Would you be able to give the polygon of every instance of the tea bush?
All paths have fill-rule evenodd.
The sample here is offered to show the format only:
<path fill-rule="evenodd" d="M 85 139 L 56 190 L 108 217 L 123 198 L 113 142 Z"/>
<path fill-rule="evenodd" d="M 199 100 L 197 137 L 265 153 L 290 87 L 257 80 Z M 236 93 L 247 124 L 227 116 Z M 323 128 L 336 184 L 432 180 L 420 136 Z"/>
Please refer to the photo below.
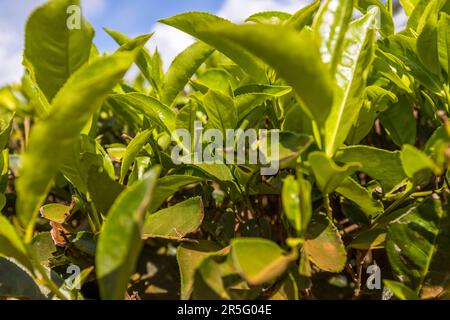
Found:
<path fill-rule="evenodd" d="M 450 36 L 450 0 L 402 0 L 403 9 L 409 18 L 404 31 L 394 31 L 392 1 L 366 0 L 317 0 L 293 14 L 278 12 L 255 13 L 241 26 L 207 13 L 189 12 L 159 21 L 199 39 L 179 54 L 165 73 L 158 51 L 150 52 L 145 46 L 152 34 L 131 38 L 117 31 L 104 29 L 119 44 L 116 53 L 100 54 L 92 41 L 95 32 L 87 20 L 66 9 L 79 3 L 75 0 L 52 0 L 32 12 L 27 22 L 23 63 L 25 70 L 21 83 L 0 89 L 2 129 L 0 136 L 1 161 L 0 270 L 0 297 L 28 299 L 418 299 L 448 298 L 450 274 L 450 217 L 449 213 L 450 109 L 449 68 Z M 237 143 L 250 128 L 262 133 L 254 142 Z M 133 62 L 140 70 L 132 82 L 123 79 Z M 211 137 L 228 137 L 229 129 L 238 134 L 225 146 Z M 230 162 L 222 160 L 243 150 L 240 159 Z M 249 161 L 252 152 L 259 148 L 257 164 Z M 269 163 L 276 166 L 275 174 L 264 173 Z M 209 155 L 215 161 L 191 161 Z M 174 153 L 184 155 L 174 162 Z"/>

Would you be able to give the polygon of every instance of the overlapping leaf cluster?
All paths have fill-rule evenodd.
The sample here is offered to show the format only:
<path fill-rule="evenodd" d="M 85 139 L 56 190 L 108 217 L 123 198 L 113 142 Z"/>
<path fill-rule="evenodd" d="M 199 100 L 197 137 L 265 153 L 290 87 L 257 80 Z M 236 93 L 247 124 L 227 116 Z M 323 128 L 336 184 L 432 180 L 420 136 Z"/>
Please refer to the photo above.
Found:
<path fill-rule="evenodd" d="M 67 29 L 67 6 L 80 4 L 75 0 L 52 0 L 32 12 L 27 22 L 24 55 L 25 72 L 21 83 L 0 89 L 2 128 L 0 135 L 0 206 L 0 297 L 34 299 L 127 299 L 148 298 L 215 299 L 297 299 L 352 298 L 379 299 L 431 299 L 448 297 L 450 285 L 450 217 L 449 213 L 450 113 L 449 63 L 450 41 L 450 0 L 400 0 L 408 19 L 406 29 L 394 31 L 392 1 L 336 0 L 315 1 L 295 13 L 265 12 L 254 14 L 241 26 L 207 13 L 190 12 L 159 21 L 199 39 L 179 55 L 165 72 L 158 50 L 152 53 L 145 47 L 152 35 L 143 35 L 132 39 L 117 31 L 104 29 L 119 44 L 116 53 L 100 54 L 93 43 L 94 31 L 84 18 L 79 29 Z M 187 129 L 194 137 L 196 121 L 201 121 L 206 129 L 253 129 L 280 130 L 280 171 L 274 176 L 261 175 L 261 165 L 206 163 L 175 165 L 170 152 L 176 146 L 194 153 L 190 146 L 171 134 L 177 129 Z M 131 82 L 123 78 L 134 62 L 140 71 Z M 74 284 L 67 270 L 75 265 L 82 271 Z M 368 266 L 378 266 L 379 273 L 368 279 Z M 381 281 L 381 287 L 366 286 L 366 281 Z"/>

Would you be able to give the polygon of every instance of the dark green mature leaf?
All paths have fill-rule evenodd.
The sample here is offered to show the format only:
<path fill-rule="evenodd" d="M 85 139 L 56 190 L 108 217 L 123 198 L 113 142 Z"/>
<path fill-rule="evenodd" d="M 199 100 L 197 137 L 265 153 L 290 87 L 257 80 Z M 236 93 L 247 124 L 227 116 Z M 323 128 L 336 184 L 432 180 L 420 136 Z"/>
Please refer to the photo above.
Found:
<path fill-rule="evenodd" d="M 170 26 L 174 27 L 195 37 L 218 50 L 230 58 L 256 80 L 264 80 L 266 78 L 264 65 L 255 57 L 247 52 L 241 50 L 238 45 L 225 38 L 216 36 L 206 31 L 220 27 L 231 27 L 236 25 L 226 20 L 211 14 L 198 12 L 190 12 L 188 13 L 180 14 L 167 19 L 163 19 L 159 21 Z"/>
<path fill-rule="evenodd" d="M 34 126 L 31 134 L 27 152 L 23 155 L 22 174 L 17 183 L 18 197 L 17 210 L 22 224 L 32 226 L 39 207 L 50 188 L 53 178 L 62 164 L 65 156 L 71 149 L 81 131 L 92 115 L 102 104 L 110 92 L 123 76 L 135 59 L 136 51 L 130 52 L 120 51 L 113 55 L 99 59 L 92 63 L 83 67 L 74 74 L 60 91 L 53 101 L 49 116 Z M 58 138 L 51 143 L 47 143 L 47 138 L 58 132 Z M 146 39 L 141 39 L 136 43 L 138 50 L 145 44 Z"/>
<path fill-rule="evenodd" d="M 314 32 L 321 38 L 320 48 L 320 52 L 324 63 L 329 64 L 329 69 L 332 75 L 336 72 L 338 64 L 343 57 L 344 39 L 352 17 L 354 1 L 352 0 L 326 0 L 320 9 L 314 20 L 313 27 Z"/>
<path fill-rule="evenodd" d="M 361 168 L 361 164 L 354 162 L 348 163 L 343 166 L 339 166 L 331 159 L 321 152 L 314 152 L 310 153 L 308 159 L 313 172 L 316 179 L 317 184 L 320 190 L 325 194 L 329 194 L 335 190 L 345 179 L 356 171 Z"/>
<path fill-rule="evenodd" d="M 79 5 L 79 0 L 52 0 L 37 9 L 32 13 L 27 22 L 25 34 L 25 47 L 24 56 L 31 65 L 34 75 L 39 86 L 45 94 L 48 100 L 51 101 L 64 84 L 75 71 L 88 61 L 94 34 L 93 29 L 85 19 L 81 17 L 80 28 L 69 29 L 70 18 L 67 12 L 69 6 L 74 5 Z"/>
<path fill-rule="evenodd" d="M 450 223 L 448 209 L 447 205 L 443 207 L 437 195 L 433 195 L 432 199 L 427 199 L 423 204 L 407 215 L 393 222 L 389 227 L 386 242 L 386 249 L 389 260 L 394 272 L 405 285 L 412 289 L 422 298 L 433 298 L 437 297 L 446 290 L 449 283 L 450 275 L 450 270 L 448 267 L 448 260 L 450 256 L 448 249 L 450 242 Z"/>
<path fill-rule="evenodd" d="M 321 62 L 319 50 L 316 45 L 316 40 L 310 30 L 304 30 L 300 33 L 288 27 L 261 25 L 248 25 L 244 26 L 233 26 L 207 32 L 212 35 L 228 39 L 248 50 L 265 61 L 279 73 L 296 92 L 301 100 L 306 113 L 313 119 L 322 124 L 328 115 L 333 101 L 333 83 L 325 65 Z"/>
<path fill-rule="evenodd" d="M 31 275 L 20 266 L 13 261 L 5 258 L 0 258 L 0 297 L 22 298 L 34 300 L 45 300 L 46 298 L 41 289 L 34 280 Z"/>
<path fill-rule="evenodd" d="M 105 215 L 108 213 L 112 205 L 118 196 L 124 189 L 124 187 L 115 181 L 109 176 L 105 170 L 100 171 L 97 167 L 91 167 L 88 174 L 87 187 L 90 197 L 96 208 L 99 212 Z"/>
<path fill-rule="evenodd" d="M 214 51 L 214 49 L 204 43 L 199 41 L 190 46 L 177 56 L 168 70 L 165 76 L 165 79 L 161 95 L 161 100 L 164 104 L 171 105 L 176 96 L 180 93 L 197 70 Z"/>
<path fill-rule="evenodd" d="M 159 168 L 155 168 L 146 174 L 144 178 L 133 185 L 121 193 L 114 203 L 109 212 L 101 233 L 99 237 L 96 258 L 96 272 L 100 288 L 100 294 L 103 299 L 123 299 L 126 291 L 129 278 L 134 270 L 142 245 L 141 237 L 143 224 L 147 208 L 149 207 L 160 170 Z"/>
<path fill-rule="evenodd" d="M 369 220 L 378 216 L 383 213 L 384 210 L 381 202 L 375 200 L 367 189 L 358 184 L 358 183 L 349 177 L 342 182 L 336 190 L 336 192 L 340 194 L 349 200 L 355 203 L 363 212 Z"/>
<path fill-rule="evenodd" d="M 441 75 L 438 50 L 438 16 L 442 0 L 431 0 L 425 9 L 423 16 L 421 18 L 418 29 L 420 33 L 417 39 L 417 50 L 419 57 L 422 62 L 430 71 L 436 75 Z"/>
<path fill-rule="evenodd" d="M 202 222 L 204 213 L 203 204 L 200 197 L 195 197 L 182 202 L 170 207 L 148 215 L 145 221 L 143 229 L 143 238 L 155 238 L 178 239 L 182 239 L 188 234 L 197 230 Z"/>
<path fill-rule="evenodd" d="M 195 273 L 197 268 L 204 259 L 208 256 L 220 250 L 222 248 L 214 242 L 202 240 L 197 243 L 184 243 L 177 248 L 177 259 L 179 266 L 181 282 L 181 299 L 185 300 L 189 299 L 191 295 L 194 288 L 194 280 Z"/>
<path fill-rule="evenodd" d="M 373 59 L 375 38 L 375 33 L 374 26 L 377 10 L 372 10 L 362 18 L 351 23 L 339 49 L 341 53 L 331 51 L 333 59 L 332 63 L 336 64 L 336 73 L 335 75 L 339 89 L 336 92 L 332 109 L 325 124 L 325 143 L 326 153 L 331 156 L 345 141 L 359 113 L 363 103 L 362 97 L 365 89 L 368 69 Z M 351 1 L 340 1 L 343 2 L 353 2 Z"/>
<path fill-rule="evenodd" d="M 260 238 L 240 238 L 232 241 L 231 246 L 231 254 L 234 266 L 241 274 L 245 278 L 249 284 L 256 285 L 267 283 L 275 279 L 283 274 L 294 257 L 288 254 L 276 244 L 274 242 Z"/>
<path fill-rule="evenodd" d="M 416 120 L 414 116 L 413 108 L 405 96 L 400 96 L 398 102 L 390 107 L 380 115 L 380 119 L 382 124 L 388 132 L 396 145 L 401 146 L 405 144 L 410 144 L 414 145 L 416 140 L 417 129 Z"/>
<path fill-rule="evenodd" d="M 359 170 L 367 174 L 372 178 L 379 181 L 385 192 L 392 190 L 396 186 L 400 184 L 406 177 L 405 173 L 403 171 L 402 165 L 400 157 L 400 152 L 397 151 L 393 152 L 366 146 L 351 146 L 340 149 L 336 156 L 337 161 L 346 163 L 351 162 L 359 162 L 362 166 Z"/>
<path fill-rule="evenodd" d="M 339 272 L 344 269 L 347 258 L 345 247 L 338 231 L 331 221 L 323 214 L 321 213 L 313 217 L 308 228 L 307 239 L 303 247 L 303 249 L 311 261 L 322 270 L 330 272 Z"/>

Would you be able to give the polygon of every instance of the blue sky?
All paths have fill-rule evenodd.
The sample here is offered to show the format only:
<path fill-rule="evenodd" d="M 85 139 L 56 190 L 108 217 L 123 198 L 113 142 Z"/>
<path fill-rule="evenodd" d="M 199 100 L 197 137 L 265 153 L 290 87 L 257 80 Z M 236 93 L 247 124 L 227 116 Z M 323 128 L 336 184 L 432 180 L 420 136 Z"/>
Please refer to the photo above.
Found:
<path fill-rule="evenodd" d="M 264 11 L 275 10 L 291 12 L 295 11 L 314 0 L 81 0 L 84 14 L 96 30 L 95 43 L 102 52 L 115 50 L 117 46 L 113 40 L 103 31 L 102 26 L 133 36 L 146 33 L 155 32 L 155 34 L 149 43 L 149 49 L 153 50 L 157 47 L 162 57 L 166 69 L 175 56 L 194 41 L 191 37 L 170 27 L 157 23 L 157 20 L 175 15 L 179 13 L 191 11 L 201 11 L 213 13 L 236 22 L 240 22 L 253 13 Z M 45 2 L 45 0 L 0 0 L 0 86 L 13 82 L 19 81 L 23 70 L 21 65 L 23 44 L 23 31 L 27 17 L 34 8 Z"/>

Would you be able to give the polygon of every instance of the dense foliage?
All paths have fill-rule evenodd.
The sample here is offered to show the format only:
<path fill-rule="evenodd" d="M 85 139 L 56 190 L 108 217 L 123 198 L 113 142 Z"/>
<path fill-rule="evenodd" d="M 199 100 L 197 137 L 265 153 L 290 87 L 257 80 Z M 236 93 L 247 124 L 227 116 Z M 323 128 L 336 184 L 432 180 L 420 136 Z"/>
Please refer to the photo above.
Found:
<path fill-rule="evenodd" d="M 67 28 L 68 7 L 79 3 L 75 0 L 53 0 L 36 9 L 27 20 L 23 63 L 26 70 L 21 83 L 0 89 L 2 129 L 0 136 L 1 161 L 0 270 L 0 297 L 32 299 L 351 299 L 427 299 L 448 297 L 450 281 L 450 217 L 449 213 L 450 113 L 449 65 L 450 43 L 450 0 L 402 0 L 402 7 L 409 19 L 405 30 L 394 32 L 392 1 L 366 0 L 337 0 L 315 1 L 292 15 L 280 12 L 255 13 L 241 26 L 207 13 L 190 12 L 159 21 L 199 39 L 183 51 L 164 73 L 159 52 L 150 53 L 145 46 L 152 34 L 131 39 L 120 32 L 104 29 L 120 46 L 113 54 L 100 54 L 92 42 L 95 31 L 83 17 L 78 28 Z M 191 154 L 195 151 L 171 134 L 182 127 L 194 135 L 196 120 L 207 129 L 264 129 L 279 133 L 279 171 L 275 176 L 261 175 L 261 164 L 189 163 L 175 164 L 170 156 L 175 145 Z M 124 75 L 134 62 L 140 72 L 132 82 L 124 81 Z"/>

